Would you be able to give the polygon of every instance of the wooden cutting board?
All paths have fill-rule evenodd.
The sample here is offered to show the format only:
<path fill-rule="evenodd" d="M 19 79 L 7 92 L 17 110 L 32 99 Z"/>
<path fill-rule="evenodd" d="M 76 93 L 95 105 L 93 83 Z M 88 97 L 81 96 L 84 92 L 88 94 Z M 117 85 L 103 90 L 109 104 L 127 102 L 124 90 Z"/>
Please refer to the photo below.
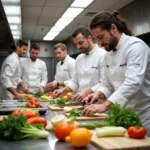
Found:
<path fill-rule="evenodd" d="M 59 106 L 50 105 L 48 107 L 51 111 L 63 111 L 63 109 L 64 107 L 59 107 Z M 82 109 L 84 107 L 79 105 L 78 106 L 67 106 L 67 107 L 73 108 L 73 109 Z M 66 107 L 66 106 L 65 107 Z"/>
<path fill-rule="evenodd" d="M 91 117 L 89 116 L 80 116 L 75 119 L 78 121 L 91 120 L 105 120 L 103 119 L 107 117 L 107 114 L 103 113 L 96 113 L 95 115 Z M 69 113 L 65 113 L 66 116 L 69 116 Z"/>
<path fill-rule="evenodd" d="M 6 116 L 0 116 L 0 120 L 3 120 L 4 117 L 8 117 Z"/>
<path fill-rule="evenodd" d="M 96 136 L 96 132 L 95 131 L 91 131 L 93 134 L 91 141 L 92 144 L 96 146 L 102 150 L 119 150 L 117 149 L 122 150 L 150 150 L 150 137 L 146 137 L 143 139 L 135 139 L 129 138 L 127 134 L 123 137 L 103 137 L 99 138 Z"/>

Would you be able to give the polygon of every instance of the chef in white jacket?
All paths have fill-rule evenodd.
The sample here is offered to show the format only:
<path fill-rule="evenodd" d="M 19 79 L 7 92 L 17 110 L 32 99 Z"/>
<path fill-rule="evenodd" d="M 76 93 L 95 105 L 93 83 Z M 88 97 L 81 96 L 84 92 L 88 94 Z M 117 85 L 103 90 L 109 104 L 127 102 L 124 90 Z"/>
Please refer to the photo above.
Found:
<path fill-rule="evenodd" d="M 47 82 L 47 68 L 45 62 L 39 59 L 38 58 L 40 52 L 40 48 L 39 45 L 35 44 L 32 44 L 30 48 L 30 57 L 28 58 L 24 58 L 20 60 L 21 66 L 21 78 L 23 82 L 27 88 L 25 92 L 28 93 L 34 93 L 39 92 L 44 93 L 44 88 Z"/>
<path fill-rule="evenodd" d="M 58 90 L 57 89 L 54 93 L 55 96 L 57 96 L 63 93 L 72 91 L 77 93 L 72 99 L 76 101 L 80 101 L 82 99 L 89 93 L 89 89 L 99 82 L 101 74 L 101 70 L 103 67 L 103 60 L 105 53 L 106 53 L 104 49 L 100 48 L 94 44 L 92 40 L 92 36 L 90 30 L 86 27 L 79 27 L 72 33 L 73 40 L 76 46 L 82 54 L 81 54 L 76 58 L 75 67 L 75 68 L 72 79 L 69 82 L 65 88 Z"/>
<path fill-rule="evenodd" d="M 24 88 L 20 79 L 21 71 L 20 73 L 20 68 L 19 57 L 23 56 L 26 52 L 27 48 L 27 43 L 21 40 L 20 40 L 18 41 L 17 42 L 17 46 L 13 46 L 15 47 L 15 51 L 7 57 L 4 61 L 2 65 L 1 72 L 0 81 L 1 79 L 2 88 L 1 95 L 1 99 L 6 100 L 11 100 L 15 98 L 16 99 L 21 99 L 24 97 L 16 91 L 16 89 L 19 83 L 23 88 Z"/>
<path fill-rule="evenodd" d="M 84 111 L 85 114 L 92 114 L 98 112 L 104 112 L 109 109 L 112 103 L 116 103 L 120 104 L 120 107 L 123 108 L 132 102 L 133 110 L 139 113 L 143 126 L 148 127 L 150 126 L 150 52 L 148 46 L 141 40 L 135 37 L 131 36 L 131 31 L 127 27 L 125 22 L 121 20 L 121 19 L 117 11 L 112 14 L 108 13 L 101 13 L 96 15 L 92 20 L 90 24 L 90 28 L 93 36 L 97 39 L 100 45 L 104 47 L 108 52 L 105 58 L 104 64 L 105 64 L 103 77 L 98 89 L 97 92 L 88 96 L 84 99 L 88 105 L 88 100 L 91 99 L 91 103 L 93 103 L 96 99 L 100 98 L 105 101 L 101 104 L 92 104 L 87 107 Z"/>
<path fill-rule="evenodd" d="M 67 54 L 67 48 L 65 44 L 61 43 L 56 43 L 58 44 L 54 45 L 55 55 L 59 62 L 57 64 L 56 69 L 55 80 L 52 82 L 47 84 L 46 87 L 46 88 L 53 89 L 60 87 L 66 86 L 69 81 L 71 78 L 72 77 L 75 64 L 75 60 Z"/>

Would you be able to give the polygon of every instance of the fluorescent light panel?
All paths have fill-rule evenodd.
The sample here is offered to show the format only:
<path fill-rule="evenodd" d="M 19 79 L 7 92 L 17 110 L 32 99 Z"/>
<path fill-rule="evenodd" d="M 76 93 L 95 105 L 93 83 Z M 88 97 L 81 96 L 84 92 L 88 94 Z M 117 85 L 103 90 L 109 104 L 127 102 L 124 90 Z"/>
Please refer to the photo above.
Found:
<path fill-rule="evenodd" d="M 21 24 L 21 18 L 20 17 L 12 16 L 7 16 L 7 17 L 9 24 Z"/>
<path fill-rule="evenodd" d="M 18 25 L 10 25 L 10 29 L 13 30 L 18 30 Z"/>
<path fill-rule="evenodd" d="M 43 40 L 52 40 L 60 33 L 58 32 L 48 32 L 46 36 L 45 36 Z"/>
<path fill-rule="evenodd" d="M 91 4 L 94 0 L 75 0 L 71 5 L 71 7 L 80 7 L 84 8 Z"/>
<path fill-rule="evenodd" d="M 73 18 L 60 18 L 56 23 L 55 25 L 58 26 L 66 26 L 72 22 L 73 20 Z"/>
<path fill-rule="evenodd" d="M 74 18 L 80 14 L 84 9 L 82 8 L 68 8 L 64 14 L 63 13 L 62 18 Z"/>
<path fill-rule="evenodd" d="M 62 31 L 65 27 L 66 26 L 53 26 L 50 31 L 53 32 L 58 32 Z"/>
<path fill-rule="evenodd" d="M 15 35 L 20 35 L 22 33 L 19 31 L 12 31 L 12 34 Z"/>
<path fill-rule="evenodd" d="M 12 15 L 20 16 L 21 13 L 20 6 L 14 6 L 4 5 L 4 9 L 6 13 L 6 15 L 9 15 L 7 16 Z"/>
<path fill-rule="evenodd" d="M 20 39 L 20 36 L 18 35 L 13 35 L 13 38 L 16 39 Z"/>
<path fill-rule="evenodd" d="M 20 0 L 2 0 L 2 2 L 6 2 L 15 3 L 20 2 Z"/>

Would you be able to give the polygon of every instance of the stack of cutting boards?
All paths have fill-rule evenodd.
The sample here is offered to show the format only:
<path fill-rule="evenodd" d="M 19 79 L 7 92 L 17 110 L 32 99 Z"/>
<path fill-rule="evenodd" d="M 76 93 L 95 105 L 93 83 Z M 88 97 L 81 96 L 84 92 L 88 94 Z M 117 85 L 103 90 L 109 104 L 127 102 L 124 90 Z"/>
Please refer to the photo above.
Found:
<path fill-rule="evenodd" d="M 103 137 L 99 138 L 96 136 L 96 132 L 95 131 L 91 131 L 93 134 L 91 141 L 92 143 L 93 144 L 102 150 L 150 150 L 150 137 L 146 137 L 143 139 L 133 139 L 128 137 L 128 135 L 126 135 L 123 137 Z"/>

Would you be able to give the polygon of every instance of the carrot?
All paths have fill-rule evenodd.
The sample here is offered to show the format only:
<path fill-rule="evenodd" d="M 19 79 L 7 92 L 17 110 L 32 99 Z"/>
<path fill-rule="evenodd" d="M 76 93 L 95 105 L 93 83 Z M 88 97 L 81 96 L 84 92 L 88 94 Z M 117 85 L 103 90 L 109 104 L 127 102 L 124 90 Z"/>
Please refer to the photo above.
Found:
<path fill-rule="evenodd" d="M 47 124 L 47 123 L 46 119 L 45 119 L 41 117 L 34 117 L 27 119 L 27 122 L 31 124 L 43 124 L 44 126 L 44 128 Z"/>

